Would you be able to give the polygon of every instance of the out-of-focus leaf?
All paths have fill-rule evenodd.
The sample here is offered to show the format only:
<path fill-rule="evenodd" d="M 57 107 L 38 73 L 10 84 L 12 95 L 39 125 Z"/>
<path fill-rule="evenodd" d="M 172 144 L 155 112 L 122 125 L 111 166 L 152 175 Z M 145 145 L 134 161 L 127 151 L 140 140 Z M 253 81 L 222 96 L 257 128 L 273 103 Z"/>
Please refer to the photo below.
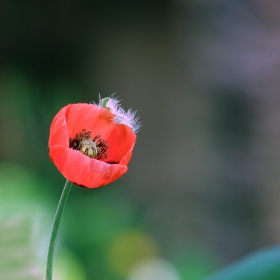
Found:
<path fill-rule="evenodd" d="M 43 280 L 44 272 L 46 251 L 49 233 L 47 232 L 49 221 L 48 214 L 43 205 L 40 193 L 36 187 L 41 186 L 41 180 L 31 170 L 13 162 L 2 162 L 0 165 L 0 261 L 0 279 L 11 280 Z"/>
<path fill-rule="evenodd" d="M 205 280 L 280 280 L 280 246 L 275 246 L 265 249 L 264 249 L 252 254 L 245 258 L 225 268 L 213 275 L 204 279 Z"/>
<path fill-rule="evenodd" d="M 42 263 L 44 260 L 45 251 L 44 246 L 46 239 L 46 235 L 42 232 L 44 227 L 42 224 L 45 221 L 46 215 L 40 208 L 35 205 L 29 205 L 25 203 L 17 204 L 5 203 L 2 201 L 0 208 L 0 279 L 11 280 L 40 280 L 43 276 Z"/>

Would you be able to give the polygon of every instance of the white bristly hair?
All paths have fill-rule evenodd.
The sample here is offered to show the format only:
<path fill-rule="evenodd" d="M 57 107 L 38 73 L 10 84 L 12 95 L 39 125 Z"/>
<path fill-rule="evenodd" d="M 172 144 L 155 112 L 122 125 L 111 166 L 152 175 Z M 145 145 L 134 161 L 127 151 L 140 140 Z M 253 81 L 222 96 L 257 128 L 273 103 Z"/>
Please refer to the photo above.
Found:
<path fill-rule="evenodd" d="M 99 102 L 97 106 L 106 108 L 108 109 L 115 115 L 113 121 L 118 124 L 123 124 L 129 127 L 133 130 L 134 133 L 137 133 L 141 127 L 138 116 L 136 116 L 137 111 L 132 111 L 132 108 L 127 111 L 126 111 L 121 107 L 120 102 L 121 101 L 116 98 L 114 98 L 114 93 L 111 97 L 107 98 L 101 98 L 101 96 L 99 96 Z"/>

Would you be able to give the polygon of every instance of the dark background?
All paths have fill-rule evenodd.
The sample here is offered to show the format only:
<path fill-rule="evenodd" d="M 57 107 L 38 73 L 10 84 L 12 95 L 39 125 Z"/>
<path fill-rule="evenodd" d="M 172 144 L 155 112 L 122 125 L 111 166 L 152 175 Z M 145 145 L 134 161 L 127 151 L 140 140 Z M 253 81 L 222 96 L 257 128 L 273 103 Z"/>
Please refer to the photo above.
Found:
<path fill-rule="evenodd" d="M 99 95 L 106 97 L 114 93 L 120 97 L 124 108 L 137 110 L 142 124 L 128 172 L 124 177 L 106 187 L 90 190 L 73 188 L 64 214 L 59 235 L 55 268 L 62 279 L 72 280 L 97 279 L 162 280 L 161 272 L 170 280 L 197 280 L 259 248 L 278 243 L 280 234 L 279 174 L 280 162 L 280 51 L 280 4 L 274 0 L 234 1 L 223 0 L 129 1 L 65 1 L 11 1 L 0 1 L 0 214 L 0 245 L 5 265 L 0 266 L 0 278 L 18 270 L 22 279 L 38 279 L 44 271 L 48 238 L 57 203 L 65 180 L 48 158 L 47 144 L 50 124 L 55 114 L 64 106 L 70 103 L 97 102 Z M 14 251 L 22 253 L 14 263 Z M 156 276 L 149 276 L 148 270 L 151 266 Z M 23 271 L 28 271 L 26 278 Z"/>

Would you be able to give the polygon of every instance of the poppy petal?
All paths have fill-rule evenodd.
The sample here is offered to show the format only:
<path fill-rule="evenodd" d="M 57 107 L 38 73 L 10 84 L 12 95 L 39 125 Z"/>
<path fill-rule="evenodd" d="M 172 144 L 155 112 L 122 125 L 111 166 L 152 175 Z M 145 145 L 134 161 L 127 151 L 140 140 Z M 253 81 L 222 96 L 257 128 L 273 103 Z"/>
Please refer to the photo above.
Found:
<path fill-rule="evenodd" d="M 132 148 L 134 144 L 136 139 L 136 135 L 133 133 L 132 129 L 124 125 L 116 125 L 106 140 L 109 147 L 108 152 L 107 150 L 108 156 L 108 157 L 105 162 L 115 162 L 119 163 L 124 155 Z"/>
<path fill-rule="evenodd" d="M 69 134 L 71 138 L 75 137 L 76 133 L 78 133 L 85 129 L 88 131 L 91 131 L 93 137 L 99 134 L 104 139 L 106 139 L 111 130 L 117 125 L 113 121 L 114 115 L 107 109 L 99 107 L 93 104 L 72 104 L 68 105 L 66 118 L 69 131 Z"/>
<path fill-rule="evenodd" d="M 68 106 L 67 106 L 63 108 L 59 111 L 59 112 L 54 118 L 52 122 L 50 130 L 49 144 L 49 148 L 50 150 L 52 146 L 57 145 L 69 146 L 69 134 L 65 116 L 65 112 L 66 112 Z"/>
<path fill-rule="evenodd" d="M 79 186 L 83 186 L 89 188 L 94 188 L 105 185 L 117 179 L 127 172 L 127 166 L 119 164 L 108 164 L 104 162 L 90 158 L 84 155 L 80 152 L 72 149 L 61 146 L 56 146 L 51 149 L 50 156 L 60 172 L 64 175 L 63 176 L 73 183 Z"/>

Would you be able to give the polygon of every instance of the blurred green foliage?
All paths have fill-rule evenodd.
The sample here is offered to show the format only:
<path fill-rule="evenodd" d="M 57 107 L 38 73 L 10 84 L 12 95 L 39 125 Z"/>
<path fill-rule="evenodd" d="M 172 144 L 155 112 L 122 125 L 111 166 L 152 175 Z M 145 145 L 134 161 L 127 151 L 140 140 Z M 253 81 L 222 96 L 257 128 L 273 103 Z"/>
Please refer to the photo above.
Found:
<path fill-rule="evenodd" d="M 275 245 L 274 247 L 268 248 L 258 251 L 239 261 L 223 269 L 212 276 L 204 279 L 207 280 L 248 280 L 252 279 L 257 280 L 278 280 L 280 277 L 280 265 L 279 267 L 280 259 L 280 247 Z"/>

